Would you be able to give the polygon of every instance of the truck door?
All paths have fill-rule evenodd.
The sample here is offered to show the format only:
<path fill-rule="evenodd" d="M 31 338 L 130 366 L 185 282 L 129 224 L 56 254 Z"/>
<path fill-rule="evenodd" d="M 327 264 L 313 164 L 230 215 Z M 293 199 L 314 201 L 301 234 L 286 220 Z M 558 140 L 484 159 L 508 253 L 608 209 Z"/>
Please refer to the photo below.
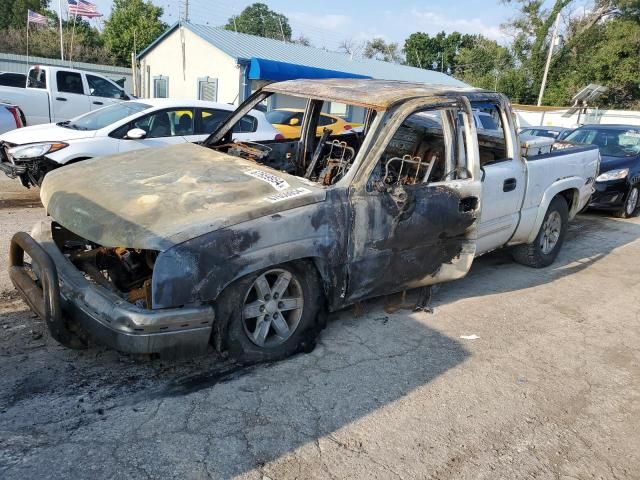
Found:
<path fill-rule="evenodd" d="M 52 113 L 55 122 L 67 120 L 88 112 L 90 111 L 89 100 L 86 94 L 81 73 L 72 71 L 58 70 L 55 76 L 56 81 L 51 91 Z"/>
<path fill-rule="evenodd" d="M 482 111 L 484 115 L 490 114 L 494 119 L 498 129 L 478 129 L 478 138 L 480 165 L 484 172 L 482 188 L 483 207 L 478 228 L 478 239 L 477 246 L 479 254 L 503 245 L 511 238 L 517 227 L 525 191 L 526 175 L 525 165 L 521 160 L 519 149 L 512 120 L 505 109 L 495 101 L 472 102 L 473 109 Z"/>
<path fill-rule="evenodd" d="M 124 100 L 124 91 L 121 89 L 114 83 L 104 78 L 90 74 L 86 74 L 89 96 L 90 106 L 91 110 L 95 110 Z"/>
<path fill-rule="evenodd" d="M 369 153 L 372 158 L 364 163 L 369 166 L 360 168 L 351 189 L 350 198 L 354 221 L 349 246 L 347 300 L 352 301 L 463 277 L 469 269 L 475 254 L 476 225 L 480 212 L 481 185 L 475 131 L 469 103 L 464 97 L 430 106 L 422 100 L 412 102 L 376 121 L 381 133 Z"/>

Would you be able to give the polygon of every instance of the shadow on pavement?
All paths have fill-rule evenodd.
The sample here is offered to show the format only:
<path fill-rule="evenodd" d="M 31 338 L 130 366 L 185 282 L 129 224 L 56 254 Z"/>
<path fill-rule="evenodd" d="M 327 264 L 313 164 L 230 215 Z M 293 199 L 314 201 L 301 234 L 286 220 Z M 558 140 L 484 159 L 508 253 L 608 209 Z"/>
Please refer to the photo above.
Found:
<path fill-rule="evenodd" d="M 476 259 L 468 275 L 464 279 L 440 286 L 434 296 L 434 305 L 440 305 L 464 298 L 477 297 L 515 291 L 549 283 L 561 278 L 569 276 L 590 267 L 598 262 L 615 249 L 637 240 L 640 236 L 640 224 L 625 220 L 614 219 L 603 213 L 591 212 L 578 215 L 570 225 L 562 248 L 555 262 L 547 268 L 537 269 L 517 264 L 506 249 L 493 252 Z"/>

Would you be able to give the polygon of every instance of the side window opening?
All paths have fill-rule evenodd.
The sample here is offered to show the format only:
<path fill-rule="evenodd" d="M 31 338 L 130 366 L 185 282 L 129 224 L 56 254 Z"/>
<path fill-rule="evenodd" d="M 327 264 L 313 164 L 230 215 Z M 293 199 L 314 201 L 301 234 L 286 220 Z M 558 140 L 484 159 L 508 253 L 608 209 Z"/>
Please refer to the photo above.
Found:
<path fill-rule="evenodd" d="M 200 112 L 200 121 L 197 130 L 197 134 L 210 134 L 217 129 L 220 124 L 231 114 L 231 112 L 222 110 L 212 109 L 201 109 Z"/>
<path fill-rule="evenodd" d="M 29 71 L 28 82 L 28 87 L 33 88 L 46 89 L 46 71 L 38 69 L 32 69 Z"/>
<path fill-rule="evenodd" d="M 59 92 L 78 94 L 84 94 L 81 74 L 76 72 L 60 71 L 56 72 L 56 77 L 57 87 Z"/>
<path fill-rule="evenodd" d="M 179 110 L 174 112 L 170 112 L 170 116 L 173 116 L 172 120 L 174 133 L 179 136 L 182 135 L 193 135 L 194 131 L 194 115 L 192 110 Z"/>
<path fill-rule="evenodd" d="M 93 75 L 87 74 L 87 80 L 89 87 L 90 95 L 108 98 L 121 98 L 122 94 L 122 90 L 115 85 L 105 79 Z"/>
<path fill-rule="evenodd" d="M 232 112 L 228 112 L 210 129 L 215 134 L 204 144 L 212 148 L 242 158 L 248 159 L 309 180 L 324 186 L 336 185 L 351 169 L 376 112 L 366 108 L 353 105 L 344 105 L 345 112 L 355 112 L 359 121 L 346 129 L 343 124 L 350 120 L 338 121 L 333 114 L 326 115 L 333 121 L 325 126 L 320 124 L 321 112 L 329 111 L 331 102 L 303 97 L 295 97 L 296 103 L 283 108 L 267 111 L 265 115 L 268 121 L 281 132 L 280 138 L 270 139 L 262 141 L 244 141 L 233 137 L 232 133 L 255 131 L 258 120 L 249 114 L 249 110 L 269 98 L 272 94 L 267 92 L 242 107 L 245 114 L 233 123 L 226 124 L 223 131 L 219 130 L 220 126 Z M 202 123 L 207 122 L 203 115 Z"/>
<path fill-rule="evenodd" d="M 368 189 L 384 190 L 395 185 L 412 185 L 424 183 L 435 183 L 448 180 L 469 178 L 466 163 L 466 147 L 457 109 L 425 110 L 416 112 L 407 117 L 397 130 L 382 154 L 368 182 Z"/>
<path fill-rule="evenodd" d="M 512 160 L 509 156 L 505 134 L 508 130 L 503 127 L 501 111 L 495 103 L 487 102 L 472 102 L 472 108 L 478 112 L 482 126 L 478 126 L 477 131 L 480 162 L 480 166 L 484 166 L 503 161 Z M 487 126 L 494 127 L 490 128 L 485 127 L 485 121 Z"/>
<path fill-rule="evenodd" d="M 332 102 L 317 100 L 316 102 L 315 116 L 312 120 L 311 125 L 315 130 L 315 138 L 311 149 L 307 149 L 312 153 L 305 158 L 304 171 L 304 177 L 325 186 L 333 185 L 345 176 L 352 166 L 362 144 L 364 137 L 363 130 L 345 129 L 340 125 L 337 118 L 323 113 L 332 109 Z M 345 112 L 351 109 L 350 105 L 340 104 Z M 362 116 L 368 115 L 368 111 L 362 110 Z"/>
<path fill-rule="evenodd" d="M 147 138 L 158 138 L 185 135 L 191 135 L 193 131 L 193 119 L 194 115 L 192 110 L 180 108 L 173 110 L 165 110 L 153 113 L 136 120 L 133 124 L 135 128 L 139 128 L 147 132 Z"/>
<path fill-rule="evenodd" d="M 318 121 L 318 126 L 320 127 L 330 125 L 336 123 L 336 119 L 327 115 L 325 115 L 321 114 Z"/>
<path fill-rule="evenodd" d="M 233 130 L 234 133 L 252 133 L 257 131 L 257 126 L 258 122 L 256 118 L 250 115 L 246 115 L 241 118 L 239 122 L 237 122 Z"/>

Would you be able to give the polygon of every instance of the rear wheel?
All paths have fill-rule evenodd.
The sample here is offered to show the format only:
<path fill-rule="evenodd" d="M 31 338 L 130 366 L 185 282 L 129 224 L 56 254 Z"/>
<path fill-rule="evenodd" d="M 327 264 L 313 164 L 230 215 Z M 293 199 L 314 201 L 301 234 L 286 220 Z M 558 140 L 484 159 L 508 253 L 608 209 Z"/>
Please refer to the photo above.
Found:
<path fill-rule="evenodd" d="M 243 363 L 251 363 L 281 359 L 301 351 L 311 351 L 314 347 L 320 324 L 317 317 L 322 310 L 323 296 L 314 265 L 306 262 L 297 262 L 275 266 L 247 276 L 237 281 L 226 289 L 219 300 L 219 314 L 225 315 L 228 320 L 224 343 L 230 354 L 234 359 Z"/>
<path fill-rule="evenodd" d="M 515 260 L 519 263 L 536 268 L 540 268 L 548 266 L 552 264 L 557 256 L 563 244 L 566 233 L 568 222 L 568 208 L 566 200 L 562 197 L 556 196 L 551 202 L 539 231 L 535 239 L 532 243 L 520 245 L 513 248 L 512 253 Z"/>
<path fill-rule="evenodd" d="M 640 194 L 638 186 L 634 185 L 629 191 L 625 200 L 625 203 L 623 207 L 615 213 L 615 216 L 619 218 L 630 218 L 634 217 L 638 215 L 639 200 Z"/>

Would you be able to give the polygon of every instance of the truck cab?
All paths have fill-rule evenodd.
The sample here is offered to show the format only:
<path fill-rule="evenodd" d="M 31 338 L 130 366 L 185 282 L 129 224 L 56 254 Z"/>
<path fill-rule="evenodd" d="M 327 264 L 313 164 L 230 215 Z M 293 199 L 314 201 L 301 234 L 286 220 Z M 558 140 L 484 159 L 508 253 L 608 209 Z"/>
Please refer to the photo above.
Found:
<path fill-rule="evenodd" d="M 111 80 L 98 74 L 81 70 L 59 67 L 34 65 L 29 71 L 26 82 L 26 88 L 8 87 L 0 87 L 0 99 L 21 107 L 26 116 L 27 125 L 31 125 L 63 121 L 116 102 L 130 99 L 129 95 L 119 86 Z"/>

